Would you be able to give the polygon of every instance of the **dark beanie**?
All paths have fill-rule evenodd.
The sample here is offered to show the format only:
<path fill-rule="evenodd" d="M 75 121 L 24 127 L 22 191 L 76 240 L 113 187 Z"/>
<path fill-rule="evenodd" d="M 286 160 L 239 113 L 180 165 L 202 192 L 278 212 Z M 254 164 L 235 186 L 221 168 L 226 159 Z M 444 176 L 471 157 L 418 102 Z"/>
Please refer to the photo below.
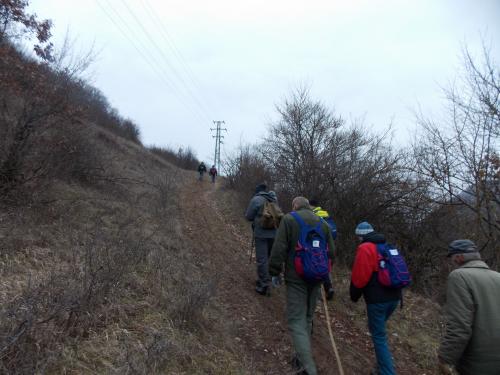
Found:
<path fill-rule="evenodd" d="M 262 184 L 257 185 L 255 190 L 255 194 L 257 194 L 263 191 L 266 191 L 267 189 L 267 185 L 264 183 L 260 183 Z"/>

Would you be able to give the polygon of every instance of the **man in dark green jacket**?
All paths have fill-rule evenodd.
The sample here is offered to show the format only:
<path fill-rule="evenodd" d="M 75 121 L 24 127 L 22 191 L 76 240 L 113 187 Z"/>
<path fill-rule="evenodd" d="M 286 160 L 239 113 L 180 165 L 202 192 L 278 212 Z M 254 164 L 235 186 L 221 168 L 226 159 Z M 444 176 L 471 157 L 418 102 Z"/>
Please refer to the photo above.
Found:
<path fill-rule="evenodd" d="M 269 272 L 273 279 L 273 284 L 282 271 L 283 263 L 285 267 L 285 273 L 287 309 L 287 320 L 296 353 L 296 367 L 302 367 L 302 374 L 316 375 L 317 371 L 312 354 L 310 340 L 312 329 L 312 322 L 317 301 L 320 290 L 321 282 L 311 284 L 303 280 L 297 273 L 294 266 L 295 250 L 300 234 L 300 226 L 291 214 L 287 214 L 282 219 L 274 241 L 269 262 Z M 292 203 L 292 207 L 307 225 L 313 225 L 322 220 L 311 211 L 308 200 L 303 197 L 296 197 Z M 327 223 L 323 222 L 322 228 L 328 243 L 330 260 L 333 259 L 334 242 Z"/>
<path fill-rule="evenodd" d="M 439 349 L 438 356 L 440 364 L 440 370 L 442 374 L 451 374 L 450 366 L 454 366 L 460 375 L 500 375 L 500 273 L 490 270 L 486 263 L 482 261 L 474 243 L 469 240 L 457 240 L 450 243 L 448 250 L 448 256 L 457 268 L 449 274 L 447 285 L 447 298 L 445 310 L 446 322 L 446 330 Z"/>

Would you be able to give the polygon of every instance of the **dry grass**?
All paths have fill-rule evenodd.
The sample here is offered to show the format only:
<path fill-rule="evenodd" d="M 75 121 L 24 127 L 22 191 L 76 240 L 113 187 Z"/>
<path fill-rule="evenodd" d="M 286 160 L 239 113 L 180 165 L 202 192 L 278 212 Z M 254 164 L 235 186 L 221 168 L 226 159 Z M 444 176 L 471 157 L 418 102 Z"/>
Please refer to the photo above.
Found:
<path fill-rule="evenodd" d="M 107 171 L 91 185 L 74 184 L 59 180 L 35 198 L 31 206 L 3 206 L 0 212 L 0 275 L 3 279 L 0 300 L 0 373 L 150 373 L 189 374 L 244 373 L 241 363 L 231 347 L 229 325 L 218 321 L 216 307 L 212 302 L 215 284 L 211 275 L 193 265 L 190 244 L 184 241 L 177 214 L 177 189 L 185 174 L 139 146 L 96 128 L 96 146 L 105 156 Z"/>

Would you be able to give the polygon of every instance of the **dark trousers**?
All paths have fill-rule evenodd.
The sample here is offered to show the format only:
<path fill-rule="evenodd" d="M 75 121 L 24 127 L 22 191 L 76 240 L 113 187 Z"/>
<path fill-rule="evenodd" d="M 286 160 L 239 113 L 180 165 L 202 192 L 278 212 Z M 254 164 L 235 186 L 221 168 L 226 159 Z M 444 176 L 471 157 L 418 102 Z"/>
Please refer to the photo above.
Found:
<path fill-rule="evenodd" d="M 268 269 L 268 260 L 270 255 L 274 240 L 274 238 L 255 238 L 256 259 L 257 267 L 257 277 L 258 275 L 257 284 L 257 288 L 264 288 L 269 286 L 271 280 Z"/>

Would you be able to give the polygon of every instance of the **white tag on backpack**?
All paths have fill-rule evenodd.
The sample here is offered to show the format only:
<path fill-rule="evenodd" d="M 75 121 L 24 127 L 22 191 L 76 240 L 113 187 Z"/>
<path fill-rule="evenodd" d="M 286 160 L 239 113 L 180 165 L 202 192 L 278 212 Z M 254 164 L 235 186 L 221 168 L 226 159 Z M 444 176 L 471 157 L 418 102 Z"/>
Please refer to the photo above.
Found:
<path fill-rule="evenodd" d="M 389 251 L 391 255 L 395 256 L 399 254 L 397 249 L 390 249 Z"/>
<path fill-rule="evenodd" d="M 312 241 L 312 245 L 315 249 L 316 248 L 320 247 L 320 241 L 318 240 L 314 240 Z"/>

